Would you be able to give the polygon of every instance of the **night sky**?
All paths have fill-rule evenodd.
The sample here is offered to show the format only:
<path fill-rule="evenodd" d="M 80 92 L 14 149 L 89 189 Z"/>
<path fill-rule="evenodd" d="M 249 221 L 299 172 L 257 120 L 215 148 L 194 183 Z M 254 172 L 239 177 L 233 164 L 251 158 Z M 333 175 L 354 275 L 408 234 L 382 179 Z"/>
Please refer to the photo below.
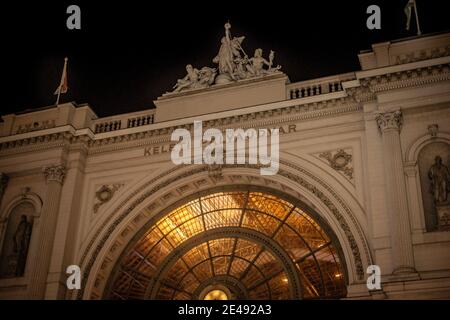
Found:
<path fill-rule="evenodd" d="M 3 79 L 1 115 L 50 105 L 55 102 L 54 92 L 59 83 L 64 57 L 69 56 L 68 76 L 69 92 L 61 97 L 61 102 L 73 101 L 90 104 L 99 117 L 152 108 L 154 99 L 172 88 L 177 79 L 185 76 L 185 65 L 190 63 L 199 68 L 203 66 L 215 67 L 211 60 L 217 54 L 224 31 L 223 25 L 228 19 L 231 23 L 233 36 L 247 36 L 242 46 L 250 56 L 257 47 L 263 48 L 265 58 L 271 48 L 276 52 L 274 64 L 280 64 L 292 82 L 357 70 L 359 66 L 357 55 L 360 50 L 369 49 L 373 43 L 415 36 L 415 22 L 411 31 L 405 31 L 406 18 L 403 10 L 408 0 L 366 1 L 335 0 L 331 1 L 242 1 L 183 1 L 167 0 L 162 2 L 146 0 L 108 1 L 97 0 L 71 1 L 16 1 L 12 4 L 1 3 L 1 39 L 3 55 L 1 73 Z M 447 0 L 417 0 L 421 27 L 424 34 L 450 30 L 450 21 Z M 366 28 L 366 7 L 374 3 L 381 7 L 382 30 L 371 31 Z M 67 30 L 66 25 L 66 7 L 75 3 L 81 7 L 81 30 Z"/>

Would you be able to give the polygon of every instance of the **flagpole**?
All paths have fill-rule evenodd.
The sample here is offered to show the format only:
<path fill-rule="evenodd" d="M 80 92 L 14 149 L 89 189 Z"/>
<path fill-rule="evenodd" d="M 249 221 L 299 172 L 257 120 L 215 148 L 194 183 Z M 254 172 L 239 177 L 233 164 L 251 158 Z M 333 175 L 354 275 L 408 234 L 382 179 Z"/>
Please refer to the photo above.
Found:
<path fill-rule="evenodd" d="M 66 56 L 64 59 L 64 64 L 61 78 L 59 88 L 58 86 L 58 91 L 56 103 L 56 106 L 60 105 L 59 104 L 60 97 L 62 85 L 63 85 L 64 78 L 66 71 L 67 63 L 68 59 Z"/>
<path fill-rule="evenodd" d="M 414 0 L 414 8 L 416 20 L 417 28 L 417 35 L 420 36 L 422 34 L 421 31 L 419 23 L 418 13 L 417 8 L 416 1 Z"/>
<path fill-rule="evenodd" d="M 56 106 L 60 105 L 59 104 L 60 94 L 60 89 L 58 89 L 57 99 L 56 102 Z"/>

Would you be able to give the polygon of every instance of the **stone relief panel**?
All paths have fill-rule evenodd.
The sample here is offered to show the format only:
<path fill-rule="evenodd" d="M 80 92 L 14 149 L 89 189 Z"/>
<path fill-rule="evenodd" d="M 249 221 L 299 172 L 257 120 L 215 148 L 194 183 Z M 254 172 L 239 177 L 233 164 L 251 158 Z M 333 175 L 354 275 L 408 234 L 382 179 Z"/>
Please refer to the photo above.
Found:
<path fill-rule="evenodd" d="M 427 231 L 446 230 L 450 230 L 450 174 L 449 170 L 450 160 L 450 145 L 444 142 L 436 142 L 425 146 L 420 152 L 418 158 L 418 163 L 420 175 L 420 180 L 426 228 Z"/>
<path fill-rule="evenodd" d="M 103 185 L 99 188 L 97 190 L 95 193 L 95 197 L 93 209 L 95 215 L 96 214 L 102 206 L 111 200 L 116 192 L 124 186 L 124 183 L 117 183 L 113 184 L 107 184 Z"/>
<path fill-rule="evenodd" d="M 35 210 L 34 206 L 28 202 L 23 202 L 14 207 L 6 221 L 6 231 L 4 237 L 0 260 L 0 278 L 10 278 L 21 277 L 24 275 L 33 225 L 33 222 Z"/>
<path fill-rule="evenodd" d="M 338 172 L 348 180 L 354 184 L 354 178 L 353 174 L 354 174 L 353 162 L 352 149 L 338 149 L 334 151 L 328 151 L 316 154 L 314 155 L 318 158 L 329 165 L 332 168 Z"/>

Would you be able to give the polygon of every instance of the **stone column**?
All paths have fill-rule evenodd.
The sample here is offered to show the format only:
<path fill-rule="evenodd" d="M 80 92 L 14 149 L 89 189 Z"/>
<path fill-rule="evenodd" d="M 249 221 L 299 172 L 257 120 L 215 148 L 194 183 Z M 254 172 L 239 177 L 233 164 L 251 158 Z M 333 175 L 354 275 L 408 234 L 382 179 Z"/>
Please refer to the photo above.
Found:
<path fill-rule="evenodd" d="M 39 233 L 37 237 L 36 257 L 34 261 L 30 261 L 30 280 L 28 290 L 29 299 L 44 299 L 45 296 L 46 284 L 49 268 L 53 246 L 58 216 L 62 186 L 66 171 L 65 167 L 60 165 L 56 165 L 43 168 L 43 172 L 45 176 L 47 184 L 47 192 L 41 215 L 39 224 L 40 226 Z"/>
<path fill-rule="evenodd" d="M 393 258 L 393 274 L 415 273 L 412 242 L 405 180 L 401 148 L 400 132 L 402 124 L 402 114 L 400 110 L 391 112 L 378 113 L 375 118 L 379 128 L 382 132 L 383 152 L 383 157 L 385 169 L 387 198 L 388 203 L 387 208 L 390 218 L 391 232 L 391 243 Z"/>

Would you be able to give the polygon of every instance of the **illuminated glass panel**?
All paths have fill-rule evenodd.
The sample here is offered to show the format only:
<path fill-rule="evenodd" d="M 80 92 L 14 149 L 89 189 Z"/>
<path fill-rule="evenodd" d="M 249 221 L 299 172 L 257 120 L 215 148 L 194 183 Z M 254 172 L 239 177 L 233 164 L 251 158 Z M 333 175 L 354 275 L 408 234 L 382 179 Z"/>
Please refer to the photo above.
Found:
<path fill-rule="evenodd" d="M 174 210 L 155 223 L 122 258 L 109 297 L 115 299 L 141 299 L 146 298 L 147 288 L 154 279 L 156 272 L 169 255 L 181 245 L 193 237 L 212 229 L 228 227 L 240 227 L 250 229 L 260 234 L 273 239 L 295 264 L 302 287 L 302 296 L 307 299 L 326 298 L 340 298 L 346 295 L 345 275 L 336 248 L 324 230 L 307 212 L 276 196 L 259 192 L 245 191 L 220 192 L 197 198 Z M 157 279 L 161 284 L 156 295 L 156 299 L 196 299 L 195 293 L 207 283 L 228 277 L 245 288 L 249 299 L 290 299 L 290 283 L 285 273 L 283 264 L 257 241 L 241 238 L 238 231 L 234 236 L 205 241 L 180 253 L 178 260 L 164 274 L 164 278 Z"/>

